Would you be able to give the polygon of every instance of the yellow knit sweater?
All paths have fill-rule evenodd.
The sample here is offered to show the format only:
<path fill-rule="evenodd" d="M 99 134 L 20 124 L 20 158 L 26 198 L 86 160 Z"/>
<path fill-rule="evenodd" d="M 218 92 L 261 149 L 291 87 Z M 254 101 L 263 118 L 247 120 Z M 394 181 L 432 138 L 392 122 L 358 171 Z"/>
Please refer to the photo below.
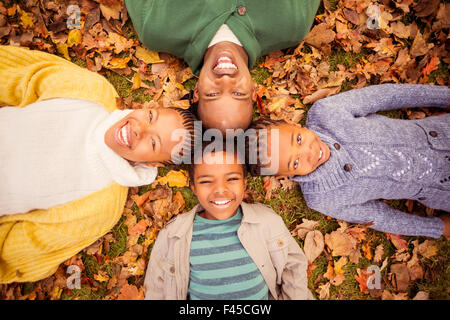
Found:
<path fill-rule="evenodd" d="M 23 214 L 8 215 L 0 217 L 0 283 L 36 281 L 47 277 L 54 273 L 60 264 L 94 242 L 109 231 L 121 217 L 129 189 L 114 183 L 104 189 L 72 202 L 45 210 L 36 210 Z M 0 46 L 0 107 L 5 105 L 23 107 L 38 101 L 55 98 L 76 98 L 90 100 L 103 106 L 110 112 L 115 111 L 117 93 L 114 88 L 104 77 L 79 67 L 64 59 L 47 53 L 9 46 Z"/>

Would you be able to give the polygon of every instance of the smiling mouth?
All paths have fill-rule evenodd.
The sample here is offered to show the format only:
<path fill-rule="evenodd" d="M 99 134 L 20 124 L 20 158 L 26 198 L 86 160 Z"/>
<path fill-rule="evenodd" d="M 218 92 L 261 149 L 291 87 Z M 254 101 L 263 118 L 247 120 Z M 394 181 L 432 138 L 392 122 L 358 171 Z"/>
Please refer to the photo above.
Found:
<path fill-rule="evenodd" d="M 230 205 L 233 200 L 229 199 L 225 199 L 223 200 L 214 200 L 209 202 L 213 204 L 213 205 L 219 208 L 224 208 Z"/>
<path fill-rule="evenodd" d="M 129 123 L 127 122 L 120 128 L 116 129 L 115 135 L 115 139 L 118 144 L 125 147 L 130 148 L 131 148 L 130 137 L 130 132 Z"/>
<path fill-rule="evenodd" d="M 222 53 L 224 54 L 219 55 L 219 56 L 216 62 L 213 66 L 213 70 L 215 74 L 222 75 L 232 75 L 236 73 L 238 69 L 238 68 L 233 61 L 231 56 L 228 54 Z"/>

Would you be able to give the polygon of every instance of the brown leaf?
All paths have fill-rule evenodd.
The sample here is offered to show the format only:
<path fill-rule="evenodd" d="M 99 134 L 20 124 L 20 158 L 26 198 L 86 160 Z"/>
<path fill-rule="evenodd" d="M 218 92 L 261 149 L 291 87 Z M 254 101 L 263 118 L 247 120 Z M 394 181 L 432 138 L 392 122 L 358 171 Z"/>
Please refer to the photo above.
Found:
<path fill-rule="evenodd" d="M 325 44 L 327 44 L 331 43 L 334 39 L 336 34 L 333 30 L 329 29 L 326 23 L 322 23 L 320 24 L 315 26 L 308 34 L 304 40 L 307 44 L 311 45 L 319 49 Z"/>
<path fill-rule="evenodd" d="M 309 263 L 312 263 L 322 252 L 324 248 L 324 240 L 323 236 L 321 232 L 317 230 L 313 230 L 315 231 L 310 231 L 306 236 L 304 244 L 304 252 L 307 258 Z"/>
<path fill-rule="evenodd" d="M 325 234 L 325 242 L 332 251 L 332 256 L 347 256 L 356 248 L 358 241 L 354 238 L 348 234 L 336 231 L 334 231 L 329 234 Z"/>
<path fill-rule="evenodd" d="M 318 100 L 329 96 L 334 94 L 338 92 L 340 88 L 341 87 L 335 86 L 337 87 L 332 87 L 320 89 L 315 92 L 312 94 L 307 96 L 303 99 L 303 103 L 306 104 L 313 103 Z"/>
<path fill-rule="evenodd" d="M 426 240 L 418 246 L 419 253 L 424 257 L 426 258 L 430 258 L 436 255 L 438 251 L 438 247 L 436 245 L 434 241 L 430 240 Z"/>
<path fill-rule="evenodd" d="M 318 221 L 310 220 L 303 218 L 301 224 L 297 225 L 293 231 L 290 233 L 294 236 L 296 236 L 300 239 L 304 239 L 308 233 L 318 226 L 319 222 Z"/>
<path fill-rule="evenodd" d="M 377 264 L 378 263 L 382 261 L 384 255 L 384 251 L 383 244 L 382 246 L 381 244 L 377 246 L 375 250 L 374 258 L 373 262 Z"/>
<path fill-rule="evenodd" d="M 391 273 L 391 280 L 392 284 L 397 291 L 404 291 L 408 288 L 410 280 L 409 272 L 407 267 L 406 264 L 400 263 L 399 264 L 395 264 L 391 265 L 390 269 Z"/>
<path fill-rule="evenodd" d="M 413 7 L 417 17 L 426 17 L 432 15 L 434 15 L 437 11 L 439 6 L 440 0 L 419 0 Z"/>
<path fill-rule="evenodd" d="M 329 282 L 325 283 L 327 284 L 321 285 L 320 285 L 318 290 L 317 291 L 319 294 L 319 299 L 322 300 L 328 300 L 330 296 L 330 295 L 329 291 L 331 283 Z"/>
<path fill-rule="evenodd" d="M 425 39 L 421 33 L 417 31 L 417 34 L 414 40 L 410 50 L 410 55 L 413 57 L 421 56 L 426 54 L 434 45 L 431 43 L 427 43 Z"/>

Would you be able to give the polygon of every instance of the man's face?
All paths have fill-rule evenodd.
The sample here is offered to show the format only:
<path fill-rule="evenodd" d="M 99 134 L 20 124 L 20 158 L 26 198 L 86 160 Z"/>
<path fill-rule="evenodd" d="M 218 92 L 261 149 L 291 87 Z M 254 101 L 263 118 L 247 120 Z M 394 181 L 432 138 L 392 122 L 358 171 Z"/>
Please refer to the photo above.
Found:
<path fill-rule="evenodd" d="M 278 151 L 279 160 L 278 175 L 294 176 L 297 175 L 305 175 L 311 173 L 328 160 L 330 156 L 330 148 L 316 135 L 314 131 L 304 128 L 297 124 L 280 124 L 270 128 L 271 130 L 278 129 L 279 135 L 278 148 L 274 149 Z M 271 143 L 271 136 L 269 133 L 268 138 L 268 154 L 270 157 Z"/>
<path fill-rule="evenodd" d="M 238 164 L 236 157 L 225 152 L 221 152 L 211 153 L 204 155 L 201 164 L 194 164 L 194 175 L 191 187 L 199 202 L 206 211 L 201 216 L 208 219 L 217 220 L 224 220 L 229 218 L 235 214 L 243 199 L 246 186 L 246 177 L 244 177 L 242 164 Z"/>
<path fill-rule="evenodd" d="M 172 132 L 177 129 L 184 129 L 183 120 L 180 114 L 175 110 L 168 108 L 155 108 L 153 109 L 140 109 L 132 112 L 109 128 L 105 134 L 105 141 L 106 145 L 119 155 L 129 161 L 142 162 L 147 162 L 150 164 L 157 164 L 162 162 L 171 160 L 171 152 L 181 139 L 177 141 L 172 141 L 171 136 Z"/>
<path fill-rule="evenodd" d="M 204 62 L 194 94 L 194 101 L 198 101 L 198 115 L 206 128 L 217 128 L 223 132 L 227 129 L 233 129 L 242 128 L 244 131 L 248 127 L 252 119 L 253 113 L 253 102 L 256 98 L 255 84 L 252 80 L 248 67 L 248 58 L 243 48 L 229 42 L 221 42 L 209 48 L 204 57 Z"/>

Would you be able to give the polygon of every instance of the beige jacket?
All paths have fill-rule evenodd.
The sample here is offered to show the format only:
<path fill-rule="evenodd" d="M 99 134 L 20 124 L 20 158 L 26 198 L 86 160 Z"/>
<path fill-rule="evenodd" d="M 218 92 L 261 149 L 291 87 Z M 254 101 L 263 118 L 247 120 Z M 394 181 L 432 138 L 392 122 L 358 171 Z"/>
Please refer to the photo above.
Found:
<path fill-rule="evenodd" d="M 269 289 L 271 299 L 314 299 L 307 286 L 307 260 L 302 250 L 289 232 L 280 216 L 275 213 L 271 208 L 262 204 L 248 204 L 243 202 L 241 205 L 243 216 L 241 225 L 238 230 L 238 236 L 242 244 L 259 269 Z M 180 300 L 187 299 L 190 269 L 190 247 L 193 230 L 193 221 L 196 213 L 202 209 L 199 204 L 190 211 L 179 215 L 167 223 L 165 227 L 160 231 L 153 247 L 144 282 L 146 289 L 145 299 L 165 299 Z"/>

